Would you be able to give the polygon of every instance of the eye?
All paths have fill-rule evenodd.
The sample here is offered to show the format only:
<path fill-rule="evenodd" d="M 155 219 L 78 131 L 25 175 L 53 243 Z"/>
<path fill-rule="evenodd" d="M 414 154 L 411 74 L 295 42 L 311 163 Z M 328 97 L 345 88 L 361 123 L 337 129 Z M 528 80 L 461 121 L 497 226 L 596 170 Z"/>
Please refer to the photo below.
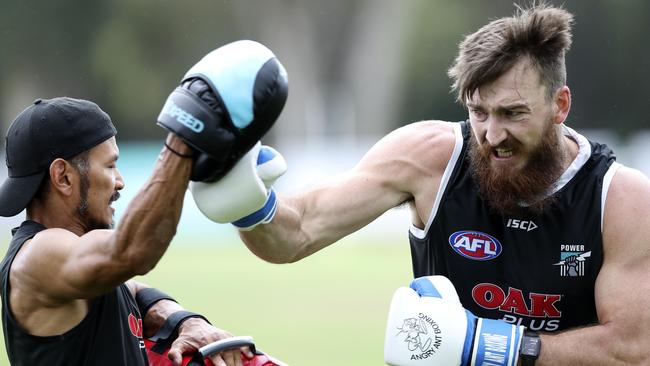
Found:
<path fill-rule="evenodd" d="M 504 112 L 504 116 L 509 119 L 512 119 L 517 120 L 523 118 L 523 117 L 525 114 L 525 112 L 518 110 L 507 110 Z"/>
<path fill-rule="evenodd" d="M 481 122 L 486 120 L 487 118 L 487 114 L 484 110 L 477 108 L 469 108 L 470 116 L 471 117 L 476 120 Z"/>

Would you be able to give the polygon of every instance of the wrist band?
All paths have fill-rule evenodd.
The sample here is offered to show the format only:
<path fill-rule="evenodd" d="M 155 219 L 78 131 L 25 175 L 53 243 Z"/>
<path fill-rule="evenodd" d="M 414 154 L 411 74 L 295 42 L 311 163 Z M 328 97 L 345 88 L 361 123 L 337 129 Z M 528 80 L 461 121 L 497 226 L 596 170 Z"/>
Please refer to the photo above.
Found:
<path fill-rule="evenodd" d="M 156 343 L 151 349 L 156 352 L 161 353 L 166 349 L 168 349 L 171 344 L 177 337 L 179 328 L 184 321 L 190 318 L 200 318 L 210 323 L 203 315 L 185 310 L 180 310 L 169 315 L 162 326 L 159 329 L 155 335 L 148 339 Z"/>
<path fill-rule="evenodd" d="M 174 302 L 178 302 L 175 299 L 159 290 L 154 288 L 146 288 L 137 292 L 135 298 L 142 320 L 146 315 L 146 314 L 151 307 L 152 306 L 159 301 L 164 300 L 169 300 Z"/>
<path fill-rule="evenodd" d="M 182 158 L 186 158 L 193 159 L 195 155 L 191 154 L 183 154 L 173 149 L 165 142 L 164 143 L 164 147 L 165 145 L 166 149 L 173 153 L 173 154 Z"/>

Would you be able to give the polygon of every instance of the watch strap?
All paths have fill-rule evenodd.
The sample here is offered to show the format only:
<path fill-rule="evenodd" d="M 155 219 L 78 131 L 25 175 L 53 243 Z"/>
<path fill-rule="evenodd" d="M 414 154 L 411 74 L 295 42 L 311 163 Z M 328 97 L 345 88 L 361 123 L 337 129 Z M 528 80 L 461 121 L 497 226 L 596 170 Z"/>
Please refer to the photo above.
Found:
<path fill-rule="evenodd" d="M 520 350 L 519 354 L 519 358 L 521 362 L 521 366 L 534 366 L 537 359 L 540 353 L 541 349 L 541 339 L 537 332 L 526 329 L 523 336 Z"/>

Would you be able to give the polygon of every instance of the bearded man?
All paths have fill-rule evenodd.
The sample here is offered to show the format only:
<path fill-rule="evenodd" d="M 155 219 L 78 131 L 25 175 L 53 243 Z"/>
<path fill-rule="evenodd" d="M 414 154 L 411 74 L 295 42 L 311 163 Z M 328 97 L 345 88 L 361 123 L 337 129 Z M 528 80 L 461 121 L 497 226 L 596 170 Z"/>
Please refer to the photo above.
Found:
<path fill-rule="evenodd" d="M 523 365 L 581 365 L 648 364 L 650 360 L 650 287 L 650 182 L 643 174 L 617 163 L 609 147 L 592 141 L 565 125 L 571 105 L 571 94 L 566 82 L 565 55 L 570 46 L 573 16 L 565 10 L 538 3 L 509 17 L 496 19 L 464 39 L 449 74 L 460 103 L 468 108 L 469 120 L 458 123 L 427 121 L 410 124 L 391 132 L 370 149 L 355 168 L 332 181 L 298 194 L 277 197 L 277 202 L 234 222 L 248 248 L 262 259 L 277 263 L 295 262 L 322 249 L 366 225 L 391 208 L 408 202 L 413 215 L 409 233 L 414 276 L 446 276 L 454 286 L 437 279 L 412 284 L 416 299 L 393 301 L 393 309 L 411 307 L 411 313 L 389 318 L 386 346 L 386 362 L 395 365 L 460 364 L 493 364 L 517 364 L 517 354 Z M 410 319 L 421 325 L 422 337 L 443 334 L 435 349 L 409 350 L 398 329 Z M 467 308 L 455 321 L 461 335 L 452 337 L 449 321 L 454 301 L 419 304 L 420 297 L 458 299 L 457 309 Z M 478 328 L 492 320 L 505 331 L 486 332 Z M 222 218 L 205 209 L 207 216 L 218 222 Z M 443 359 L 434 358 L 447 352 L 453 355 Z"/>

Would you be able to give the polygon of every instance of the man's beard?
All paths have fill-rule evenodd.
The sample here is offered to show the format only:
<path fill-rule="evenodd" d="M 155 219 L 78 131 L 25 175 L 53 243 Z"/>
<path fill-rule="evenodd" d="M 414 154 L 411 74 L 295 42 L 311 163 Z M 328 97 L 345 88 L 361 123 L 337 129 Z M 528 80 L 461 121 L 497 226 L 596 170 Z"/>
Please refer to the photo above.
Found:
<path fill-rule="evenodd" d="M 114 220 L 112 219 L 108 222 L 100 220 L 91 216 L 89 211 L 88 198 L 89 180 L 87 174 L 82 174 L 80 181 L 80 202 L 77 208 L 77 212 L 82 220 L 88 232 L 93 230 L 102 229 L 114 229 Z M 119 192 L 116 191 L 111 197 L 110 202 L 116 201 L 120 196 Z"/>
<path fill-rule="evenodd" d="M 516 170 L 509 166 L 500 165 L 492 166 L 492 156 L 494 148 L 485 143 L 479 147 L 475 137 L 472 137 L 469 152 L 470 164 L 472 175 L 478 185 L 481 196 L 494 211 L 503 214 L 520 214 L 524 209 L 528 209 L 535 214 L 543 213 L 555 200 L 555 194 L 550 194 L 553 186 L 562 173 L 564 156 L 560 143 L 560 135 L 554 124 L 549 121 L 539 145 L 533 150 L 527 152 L 527 160 L 524 167 Z M 526 153 L 520 143 L 510 137 L 498 147 L 511 148 L 514 154 Z"/>

